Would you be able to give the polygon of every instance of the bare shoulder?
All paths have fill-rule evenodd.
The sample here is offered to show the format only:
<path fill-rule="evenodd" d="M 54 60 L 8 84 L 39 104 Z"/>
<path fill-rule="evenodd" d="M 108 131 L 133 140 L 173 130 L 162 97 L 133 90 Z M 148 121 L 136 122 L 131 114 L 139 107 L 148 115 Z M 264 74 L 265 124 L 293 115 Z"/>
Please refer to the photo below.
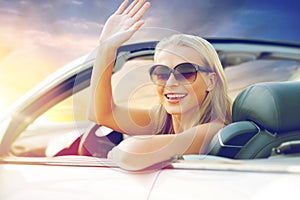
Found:
<path fill-rule="evenodd" d="M 194 142 L 197 143 L 198 143 L 198 153 L 203 153 L 207 152 L 207 149 L 214 136 L 224 127 L 226 126 L 224 122 L 220 120 L 214 120 L 208 123 L 202 124 L 196 126 L 198 134 L 196 135 L 198 136 L 196 141 Z M 195 148 L 194 151 L 193 153 L 195 153 Z"/>
<path fill-rule="evenodd" d="M 218 119 L 215 120 L 213 120 L 207 123 L 197 125 L 196 128 L 201 130 L 204 131 L 212 132 L 213 133 L 218 131 L 227 125 L 222 121 Z"/>
<path fill-rule="evenodd" d="M 222 121 L 218 119 L 217 119 L 215 120 L 214 120 L 208 123 L 210 127 L 214 129 L 219 129 L 217 130 L 221 129 L 227 125 Z"/>

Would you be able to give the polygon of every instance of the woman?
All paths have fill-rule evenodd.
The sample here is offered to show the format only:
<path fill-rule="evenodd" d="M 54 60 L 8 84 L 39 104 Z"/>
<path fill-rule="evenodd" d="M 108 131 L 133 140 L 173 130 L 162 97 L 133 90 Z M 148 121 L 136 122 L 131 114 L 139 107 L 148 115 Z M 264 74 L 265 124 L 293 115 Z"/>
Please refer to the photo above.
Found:
<path fill-rule="evenodd" d="M 125 0 L 111 17 L 107 20 L 100 37 L 100 45 L 94 66 L 91 82 L 92 91 L 89 116 L 91 120 L 120 132 L 134 136 L 123 141 L 108 154 L 120 167 L 129 170 L 138 170 L 145 169 L 171 159 L 176 155 L 204 153 L 212 137 L 223 127 L 230 122 L 230 103 L 226 92 L 227 88 L 221 64 L 216 52 L 210 43 L 200 37 L 189 35 L 175 35 L 162 41 L 157 45 L 154 58 L 155 65 L 150 70 L 149 74 L 153 83 L 157 85 L 157 91 L 161 105 L 150 110 L 144 110 L 119 106 L 114 103 L 111 85 L 111 76 L 117 49 L 133 35 L 145 22 L 141 19 L 151 4 L 142 0 L 136 0 L 127 7 L 128 0 Z"/>

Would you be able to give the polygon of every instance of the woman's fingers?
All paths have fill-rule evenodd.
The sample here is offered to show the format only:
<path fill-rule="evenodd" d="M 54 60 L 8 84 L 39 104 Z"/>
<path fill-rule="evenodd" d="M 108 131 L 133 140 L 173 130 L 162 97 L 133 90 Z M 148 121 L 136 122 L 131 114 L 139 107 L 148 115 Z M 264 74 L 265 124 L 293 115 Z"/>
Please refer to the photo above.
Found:
<path fill-rule="evenodd" d="M 124 0 L 117 10 L 116 10 L 115 14 L 120 15 L 127 15 L 127 18 L 131 20 L 128 21 L 132 21 L 131 25 L 135 24 L 137 22 L 142 18 L 146 11 L 150 6 L 150 3 L 145 0 L 134 0 L 126 9 L 126 7 L 128 4 L 128 0 Z"/>
<path fill-rule="evenodd" d="M 143 4 L 142 8 L 139 9 L 133 17 L 134 21 L 139 21 L 143 16 L 150 6 L 150 3 L 149 2 L 145 2 L 147 3 Z"/>
<path fill-rule="evenodd" d="M 141 27 L 144 23 L 144 21 L 140 21 L 140 20 L 144 15 L 147 10 L 150 6 L 150 3 L 148 2 L 141 4 L 143 6 L 139 7 L 141 6 L 139 5 L 135 5 L 138 6 L 138 9 L 134 16 L 127 19 L 128 24 L 128 28 L 132 27 L 135 31 L 136 30 Z M 145 2 L 145 0 L 142 1 Z M 141 0 L 140 2 L 142 2 Z"/>
<path fill-rule="evenodd" d="M 128 14 L 130 17 L 134 17 L 135 14 L 142 8 L 145 3 L 146 0 L 139 0 L 130 11 Z"/>
<path fill-rule="evenodd" d="M 134 0 L 128 7 L 124 12 L 124 14 L 128 14 L 139 1 L 140 0 Z"/>
<path fill-rule="evenodd" d="M 124 11 L 128 3 L 128 0 L 124 0 L 117 10 L 116 9 L 115 14 L 122 14 Z"/>

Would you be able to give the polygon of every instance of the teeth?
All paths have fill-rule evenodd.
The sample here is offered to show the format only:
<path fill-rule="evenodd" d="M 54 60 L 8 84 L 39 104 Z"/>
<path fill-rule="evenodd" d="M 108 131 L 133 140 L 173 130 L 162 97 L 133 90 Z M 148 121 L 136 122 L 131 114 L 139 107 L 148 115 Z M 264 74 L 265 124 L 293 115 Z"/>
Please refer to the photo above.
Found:
<path fill-rule="evenodd" d="M 186 96 L 185 94 L 167 94 L 166 97 L 169 98 L 182 98 Z"/>

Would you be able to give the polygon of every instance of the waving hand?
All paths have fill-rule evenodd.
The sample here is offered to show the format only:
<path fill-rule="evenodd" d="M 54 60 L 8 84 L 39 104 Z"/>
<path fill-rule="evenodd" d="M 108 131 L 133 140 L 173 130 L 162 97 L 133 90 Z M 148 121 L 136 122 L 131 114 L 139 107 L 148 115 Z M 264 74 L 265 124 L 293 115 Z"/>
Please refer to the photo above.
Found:
<path fill-rule="evenodd" d="M 100 44 L 109 40 L 109 44 L 115 47 L 118 47 L 131 38 L 132 36 L 144 23 L 144 21 L 140 19 L 144 16 L 146 10 L 150 7 L 150 3 L 145 0 L 134 0 L 127 8 L 128 0 L 124 0 L 117 10 L 109 17 L 105 24 L 102 32 L 100 38 Z"/>

